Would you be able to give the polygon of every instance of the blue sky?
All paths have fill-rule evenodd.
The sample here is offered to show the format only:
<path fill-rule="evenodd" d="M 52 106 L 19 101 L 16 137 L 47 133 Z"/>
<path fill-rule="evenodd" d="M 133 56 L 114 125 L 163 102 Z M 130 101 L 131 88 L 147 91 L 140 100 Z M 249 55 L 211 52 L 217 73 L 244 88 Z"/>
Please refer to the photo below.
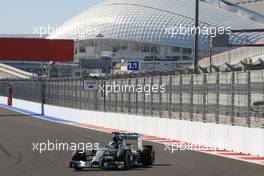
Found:
<path fill-rule="evenodd" d="M 33 26 L 36 26 L 59 25 L 63 23 L 72 17 L 92 6 L 100 3 L 106 0 L 0 0 L 0 34 L 33 34 Z"/>

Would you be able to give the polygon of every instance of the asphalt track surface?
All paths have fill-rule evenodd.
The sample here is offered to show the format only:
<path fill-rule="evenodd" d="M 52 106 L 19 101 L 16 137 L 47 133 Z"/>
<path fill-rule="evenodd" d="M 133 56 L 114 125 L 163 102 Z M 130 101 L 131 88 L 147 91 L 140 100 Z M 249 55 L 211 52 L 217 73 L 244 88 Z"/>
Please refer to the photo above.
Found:
<path fill-rule="evenodd" d="M 72 169 L 68 168 L 68 163 L 71 157 L 72 151 L 48 151 L 41 154 L 37 151 L 33 151 L 33 142 L 46 142 L 47 140 L 54 141 L 56 140 L 69 143 L 74 142 L 93 142 L 107 143 L 113 135 L 105 133 L 77 127 L 61 124 L 51 122 L 31 117 L 8 110 L 0 109 L 0 176 L 46 176 L 50 175 L 55 176 L 92 176 L 96 175 L 101 176 L 158 176 L 162 175 L 167 176 L 227 176 L 264 176 L 264 167 L 262 166 L 235 160 L 197 152 L 187 151 L 178 151 L 172 154 L 164 150 L 164 145 L 153 143 L 156 151 L 156 162 L 152 168 L 137 168 L 127 171 L 120 171 L 90 170 L 77 172 Z"/>

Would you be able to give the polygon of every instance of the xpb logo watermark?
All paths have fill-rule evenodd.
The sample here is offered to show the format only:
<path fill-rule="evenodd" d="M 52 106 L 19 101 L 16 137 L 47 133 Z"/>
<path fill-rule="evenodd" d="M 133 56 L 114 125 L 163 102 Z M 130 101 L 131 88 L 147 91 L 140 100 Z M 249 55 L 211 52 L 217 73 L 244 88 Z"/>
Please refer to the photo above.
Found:
<path fill-rule="evenodd" d="M 32 145 L 32 150 L 40 153 L 40 154 L 46 151 L 76 151 L 77 149 L 81 152 L 95 150 L 93 149 L 97 150 L 99 147 L 99 143 L 86 143 L 82 142 L 78 143 L 73 142 L 67 143 L 69 142 L 59 142 L 58 140 L 52 141 L 48 140 L 45 142 L 33 142 Z"/>
<path fill-rule="evenodd" d="M 144 93 L 145 95 L 149 95 L 152 93 L 162 93 L 166 92 L 166 88 L 165 85 L 154 85 L 156 84 L 150 85 L 147 84 L 143 85 L 136 85 L 120 84 L 122 85 L 118 84 L 117 85 L 114 81 L 112 84 L 103 85 L 99 85 L 99 93 L 104 93 L 107 95 L 110 93 Z"/>
<path fill-rule="evenodd" d="M 197 27 L 192 26 L 188 26 L 180 24 L 179 26 L 165 26 L 164 29 L 164 33 L 165 35 L 169 35 L 172 38 L 176 37 L 178 35 L 192 35 L 197 33 L 198 34 L 204 36 L 216 37 L 217 35 L 221 35 L 225 34 L 230 35 L 231 33 L 231 27 L 218 27 L 204 26 L 200 26 L 196 28 Z"/>
<path fill-rule="evenodd" d="M 63 33 L 62 28 L 59 28 L 58 25 L 52 25 L 48 24 L 45 26 L 33 26 L 33 35 L 38 35 L 40 37 L 44 37 L 48 35 L 56 35 L 62 33 Z M 79 38 L 83 38 L 83 37 L 92 35 L 96 35 L 100 33 L 100 28 L 98 27 L 81 27 L 77 26 L 79 27 L 73 27 L 70 31 L 69 33 L 74 36 L 78 36 Z"/>
<path fill-rule="evenodd" d="M 175 143 L 166 143 L 165 146 L 164 150 L 167 151 L 171 152 L 172 154 L 177 151 L 211 151 L 215 151 L 215 152 L 219 150 L 231 150 L 231 147 L 229 143 L 201 143 L 195 144 L 183 142 L 179 142 Z"/>

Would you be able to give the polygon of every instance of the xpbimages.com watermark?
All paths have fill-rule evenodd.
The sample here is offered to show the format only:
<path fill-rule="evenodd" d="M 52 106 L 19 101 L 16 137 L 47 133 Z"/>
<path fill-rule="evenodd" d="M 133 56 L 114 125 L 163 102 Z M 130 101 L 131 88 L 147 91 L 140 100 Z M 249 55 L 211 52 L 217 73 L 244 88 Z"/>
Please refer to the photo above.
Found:
<path fill-rule="evenodd" d="M 193 35 L 197 33 L 200 35 L 206 36 L 215 37 L 218 35 L 226 34 L 229 35 L 231 34 L 231 26 L 225 27 L 224 26 L 220 27 L 206 26 L 201 26 L 197 27 L 180 24 L 181 25 L 175 26 L 169 25 L 163 27 L 163 33 L 164 35 L 168 35 L 172 38 L 173 38 L 179 35 Z M 88 36 L 95 36 L 101 33 L 100 27 L 78 26 L 72 26 L 71 30 L 67 31 L 67 33 L 69 33 L 74 36 L 81 38 Z M 49 35 L 55 35 L 59 34 L 64 33 L 63 28 L 61 28 L 57 25 L 53 25 L 47 24 L 48 25 L 38 26 L 33 26 L 33 35 L 37 35 L 41 37 Z"/>
<path fill-rule="evenodd" d="M 36 35 L 40 37 L 51 35 L 55 35 L 65 32 L 62 30 L 64 29 L 57 26 L 59 25 L 54 25 L 46 24 L 48 25 L 40 26 L 33 26 L 33 35 Z M 100 33 L 100 28 L 98 27 L 92 27 L 86 26 L 88 27 L 79 26 L 75 26 L 77 27 L 73 27 L 70 32 L 71 35 L 76 36 L 79 38 L 82 38 L 86 36 L 94 36 Z"/>
<path fill-rule="evenodd" d="M 181 24 L 178 26 L 165 26 L 164 29 L 164 35 L 168 35 L 172 38 L 173 38 L 179 35 L 193 35 L 197 33 L 200 35 L 206 36 L 215 37 L 218 35 L 224 35 L 222 34 L 230 35 L 231 33 L 231 27 L 216 27 L 200 26 L 196 28 L 197 27 L 191 26 L 186 26 Z"/>
<path fill-rule="evenodd" d="M 117 84 L 114 82 L 113 84 L 105 85 L 99 85 L 99 93 L 104 93 L 107 95 L 110 93 L 143 93 L 148 96 L 149 95 L 152 93 L 162 93 L 166 92 L 166 88 L 165 85 L 154 85 L 156 84 L 151 85 L 145 84 L 147 85 L 122 85 Z"/>
<path fill-rule="evenodd" d="M 219 150 L 224 150 L 231 151 L 231 147 L 230 143 L 204 143 L 194 144 L 183 142 L 179 142 L 175 143 L 166 143 L 165 146 L 164 150 L 167 151 L 171 152 L 172 154 L 177 151 L 213 151 L 217 152 Z"/>
<path fill-rule="evenodd" d="M 67 143 L 69 142 L 61 142 L 57 140 L 54 141 L 48 140 L 44 142 L 33 142 L 32 145 L 32 150 L 35 152 L 43 153 L 47 151 L 76 151 L 77 149 L 81 152 L 88 151 L 96 150 L 98 149 L 100 144 L 98 143 L 86 143 L 82 142 L 78 143 L 73 142 Z"/>

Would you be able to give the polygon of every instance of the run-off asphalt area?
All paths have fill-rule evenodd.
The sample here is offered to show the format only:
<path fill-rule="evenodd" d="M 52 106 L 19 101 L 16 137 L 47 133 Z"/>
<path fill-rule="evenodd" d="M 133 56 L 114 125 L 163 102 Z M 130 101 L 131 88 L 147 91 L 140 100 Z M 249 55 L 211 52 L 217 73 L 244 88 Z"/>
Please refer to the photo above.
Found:
<path fill-rule="evenodd" d="M 0 176 L 46 176 L 50 175 L 63 176 L 78 176 L 87 175 L 91 176 L 95 175 L 102 176 L 148 176 L 162 175 L 185 176 L 233 176 L 237 175 L 242 176 L 264 176 L 264 167 L 262 166 L 235 160 L 191 151 L 179 151 L 173 154 L 164 150 L 165 146 L 160 144 L 152 143 L 156 151 L 156 162 L 152 168 L 137 168 L 127 171 L 107 171 L 98 169 L 78 172 L 68 168 L 68 164 L 71 157 L 72 151 L 48 151 L 41 154 L 33 150 L 32 142 L 48 142 L 46 140 L 72 143 L 70 142 L 93 142 L 107 143 L 113 138 L 111 134 L 104 133 L 87 129 L 60 124 L 38 119 L 4 109 L 0 109 Z"/>

